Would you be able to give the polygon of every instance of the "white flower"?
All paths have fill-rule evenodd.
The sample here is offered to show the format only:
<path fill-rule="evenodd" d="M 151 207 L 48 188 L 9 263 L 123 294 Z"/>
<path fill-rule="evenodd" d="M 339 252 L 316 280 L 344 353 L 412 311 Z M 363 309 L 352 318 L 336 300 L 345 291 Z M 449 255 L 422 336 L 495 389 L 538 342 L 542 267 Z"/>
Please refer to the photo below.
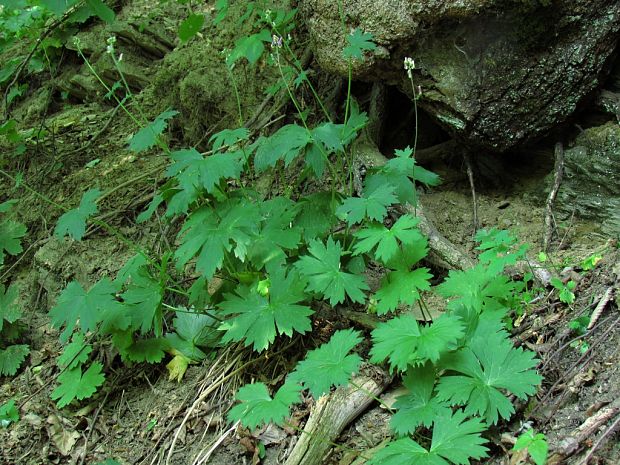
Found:
<path fill-rule="evenodd" d="M 273 48 L 278 47 L 276 48 L 281 48 L 283 44 L 283 40 L 282 37 L 274 34 L 272 37 L 271 47 Z"/>
<path fill-rule="evenodd" d="M 107 42 L 106 53 L 111 54 L 115 53 L 114 52 L 114 45 L 116 42 L 116 37 L 114 36 L 112 36 L 108 38 L 106 42 Z"/>
<path fill-rule="evenodd" d="M 411 79 L 412 77 L 412 72 L 415 68 L 415 62 L 413 58 L 409 57 L 405 57 L 404 60 L 404 68 L 407 72 L 408 77 Z"/>

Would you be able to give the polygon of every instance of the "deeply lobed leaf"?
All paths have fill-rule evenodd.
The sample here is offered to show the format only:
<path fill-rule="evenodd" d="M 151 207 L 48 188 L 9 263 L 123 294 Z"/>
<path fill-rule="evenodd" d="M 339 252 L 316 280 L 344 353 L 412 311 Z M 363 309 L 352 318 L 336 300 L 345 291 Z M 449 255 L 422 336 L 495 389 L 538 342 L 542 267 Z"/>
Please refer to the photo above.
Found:
<path fill-rule="evenodd" d="M 346 294 L 352 301 L 362 303 L 365 299 L 364 290 L 370 289 L 362 276 L 341 271 L 341 263 L 342 249 L 340 243 L 329 237 L 325 246 L 319 239 L 310 241 L 308 249 L 310 256 L 302 256 L 295 265 L 302 275 L 308 278 L 308 291 L 319 293 L 329 300 L 331 305 L 343 302 Z"/>
<path fill-rule="evenodd" d="M 281 386 L 273 398 L 270 396 L 266 385 L 262 383 L 255 383 L 244 386 L 237 392 L 236 399 L 241 402 L 232 408 L 228 414 L 228 418 L 232 421 L 240 421 L 242 425 L 252 430 L 260 425 L 272 422 L 277 425 L 282 426 L 289 414 L 289 409 L 292 404 L 298 402 L 300 399 L 301 386 L 288 382 Z"/>
<path fill-rule="evenodd" d="M 356 354 L 348 354 L 351 350 L 363 340 L 360 332 L 348 329 L 335 332 L 327 343 L 316 349 L 308 352 L 304 360 L 298 363 L 294 371 L 290 376 L 289 381 L 297 382 L 308 388 L 315 399 L 328 392 L 332 385 L 338 386 L 347 384 L 352 374 L 357 372 L 362 358 Z"/>
<path fill-rule="evenodd" d="M 304 291 L 305 283 L 295 270 L 286 274 L 285 268 L 279 268 L 269 276 L 270 285 L 267 294 L 263 295 L 256 284 L 249 286 L 239 285 L 235 294 L 226 294 L 225 299 L 219 306 L 223 315 L 235 315 L 220 325 L 220 329 L 224 331 L 223 342 L 238 341 L 243 341 L 246 346 L 253 345 L 254 350 L 259 351 L 265 350 L 275 339 L 276 334 L 284 334 L 290 337 L 295 331 L 302 334 L 311 329 L 309 316 L 313 313 L 312 309 L 298 303 L 306 299 Z"/>
<path fill-rule="evenodd" d="M 479 459 L 487 456 L 488 449 L 483 444 L 487 441 L 479 434 L 487 428 L 479 419 L 475 418 L 467 420 L 465 415 L 462 411 L 458 410 L 451 414 L 437 417 L 434 423 L 431 446 L 427 449 L 408 437 L 391 442 L 384 448 L 379 450 L 368 463 L 372 465 L 447 465 L 451 463 L 457 465 L 469 465 L 471 459 Z"/>
<path fill-rule="evenodd" d="M 427 361 L 437 362 L 442 354 L 453 348 L 458 339 L 463 335 L 463 326 L 458 317 L 444 314 L 435 320 L 430 325 L 419 327 L 415 318 L 408 314 L 390 320 L 384 323 L 380 323 L 372 333 L 373 346 L 371 350 L 371 362 L 378 363 L 388 359 L 391 370 L 405 371 L 409 365 L 415 366 L 423 364 Z"/>

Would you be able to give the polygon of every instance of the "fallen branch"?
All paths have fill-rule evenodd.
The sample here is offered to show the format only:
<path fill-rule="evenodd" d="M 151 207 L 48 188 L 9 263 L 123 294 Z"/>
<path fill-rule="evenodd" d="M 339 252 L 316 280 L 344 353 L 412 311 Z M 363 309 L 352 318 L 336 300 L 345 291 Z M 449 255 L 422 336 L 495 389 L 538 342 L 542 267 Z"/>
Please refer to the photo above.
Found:
<path fill-rule="evenodd" d="M 333 441 L 339 436 L 346 426 L 361 414 L 390 383 L 391 379 L 385 372 L 380 372 L 370 376 L 361 375 L 354 378 L 350 385 L 338 388 L 333 392 L 318 399 L 299 439 L 284 465 L 320 465 L 325 455 L 333 445 Z"/>
<path fill-rule="evenodd" d="M 471 190 L 472 195 L 473 211 L 473 232 L 472 237 L 474 237 L 479 227 L 478 220 L 478 204 L 476 192 L 475 187 L 474 177 L 471 159 L 469 153 L 465 152 L 464 155 L 464 159 L 466 164 L 466 168 Z"/>
<path fill-rule="evenodd" d="M 596 414 L 592 416 L 582 423 L 576 431 L 569 437 L 560 442 L 556 447 L 552 446 L 547 464 L 549 465 L 556 465 L 562 463 L 566 463 L 567 458 L 577 453 L 585 441 L 590 439 L 595 435 L 599 428 L 620 413 L 620 400 L 616 399 L 616 401 L 610 406 L 601 410 Z M 617 426 L 617 419 L 615 423 L 612 427 Z"/>

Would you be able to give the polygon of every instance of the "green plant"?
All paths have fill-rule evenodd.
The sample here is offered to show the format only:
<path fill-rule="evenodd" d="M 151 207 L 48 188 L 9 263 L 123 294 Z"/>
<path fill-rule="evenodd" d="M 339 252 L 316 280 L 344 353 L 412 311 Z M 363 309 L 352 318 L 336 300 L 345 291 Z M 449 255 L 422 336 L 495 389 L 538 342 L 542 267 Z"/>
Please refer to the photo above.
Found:
<path fill-rule="evenodd" d="M 570 280 L 565 283 L 557 277 L 551 279 L 550 283 L 558 292 L 558 296 L 560 301 L 568 305 L 573 304 L 575 300 L 575 296 L 574 291 L 576 287 L 576 282 Z"/>
<path fill-rule="evenodd" d="M 20 295 L 17 288 L 14 284 L 6 287 L 0 284 L 0 376 L 15 374 L 29 353 L 29 347 L 25 344 L 15 344 L 18 340 L 23 328 L 19 320 L 22 315 L 22 310 L 18 300 Z M 15 201 L 8 201 L 0 204 L 0 270 L 2 270 L 6 254 L 15 256 L 22 252 L 21 240 L 28 230 L 25 225 L 7 218 L 7 214 L 11 209 Z"/>
<path fill-rule="evenodd" d="M 14 399 L 12 399 L 0 406 L 0 427 L 6 428 L 12 423 L 19 421 L 19 413 L 15 405 Z"/>
<path fill-rule="evenodd" d="M 579 338 L 571 342 L 570 346 L 575 349 L 584 354 L 590 347 L 588 341 L 582 337 L 587 333 L 591 319 L 589 315 L 583 315 L 570 321 L 568 324 L 569 329 L 575 333 Z"/>
<path fill-rule="evenodd" d="M 525 449 L 536 465 L 543 465 L 546 463 L 548 450 L 548 446 L 545 435 L 541 433 L 536 433 L 533 429 L 529 429 L 519 436 L 513 448 L 514 451 Z"/>
<path fill-rule="evenodd" d="M 286 35 L 294 13 L 268 12 L 250 1 L 243 21 L 256 17 L 257 33 L 239 40 L 227 61 L 230 67 L 243 58 L 251 65 L 261 60 L 269 37 L 275 56 L 267 61 L 280 70 L 280 88 L 287 91 L 299 118 L 269 135 L 254 136 L 244 127 L 226 129 L 211 137 L 209 153 L 200 153 L 194 146 L 170 150 L 163 134 L 175 110 L 165 110 L 151 121 L 132 115 L 139 128 L 128 144 L 132 152 L 160 148 L 170 160 L 165 183 L 138 221 L 146 221 L 165 203 L 164 219 L 182 221 L 175 248 L 158 257 L 136 246 L 136 254 L 113 279 L 105 276 L 88 288 L 73 280 L 61 293 L 49 314 L 53 325 L 60 329 L 64 351 L 58 358 L 58 384 L 52 395 L 60 408 L 93 395 L 105 380 L 105 366 L 97 359 L 100 345 L 111 344 L 125 363 L 159 363 L 168 351 L 173 357 L 171 373 L 179 380 L 188 364 L 204 359 L 208 350 L 227 343 L 238 343 L 258 352 L 266 351 L 279 339 L 309 333 L 316 303 L 372 305 L 378 314 L 391 316 L 371 332 L 370 360 L 400 374 L 411 392 L 398 398 L 392 425 L 399 438 L 374 455 L 369 464 L 400 464 L 415 461 L 463 464 L 487 455 L 482 432 L 515 413 L 509 395 L 526 400 L 540 382 L 533 352 L 513 347 L 504 323 L 522 286 L 501 273 L 526 253 L 507 232 L 495 230 L 478 232 L 480 261 L 472 270 L 452 271 L 441 285 L 432 287 L 430 270 L 420 264 L 428 252 L 428 240 L 420 231 L 414 214 L 394 218 L 395 206 L 417 203 L 416 185 L 437 186 L 440 177 L 416 164 L 415 147 L 398 150 L 385 166 L 370 170 L 360 196 L 353 195 L 351 144 L 366 124 L 367 117 L 352 100 L 350 74 L 343 120 L 313 120 L 295 97 L 294 86 L 309 82 L 295 58 L 286 70 L 279 55 L 291 52 Z M 285 423 L 292 405 L 300 401 L 303 388 L 316 397 L 349 382 L 362 360 L 354 351 L 364 336 L 350 329 L 334 332 L 328 342 L 309 352 L 272 395 L 265 383 L 256 382 L 240 388 L 229 418 L 251 428 L 267 422 Z M 99 190 L 86 191 L 78 207 L 61 215 L 55 234 L 80 241 L 98 209 Z M 331 188 L 305 195 L 295 190 L 272 193 L 258 190 L 252 182 L 256 176 L 266 177 L 284 173 L 295 187 L 310 178 Z M 375 48 L 372 35 L 356 29 L 348 36 L 344 54 L 350 65 Z M 411 311 L 414 304 L 430 316 L 423 294 L 432 291 L 450 300 L 446 312 L 432 321 L 418 322 Z M 364 272 L 370 262 L 388 270 L 378 290 L 371 294 Z M 106 86 L 108 93 L 130 115 L 130 109 Z M 223 15 L 228 3 L 219 1 L 216 6 Z M 117 65 L 112 40 L 107 47 Z M 432 430 L 430 439 L 421 428 Z M 197 25 L 188 25 L 188 35 Z"/>

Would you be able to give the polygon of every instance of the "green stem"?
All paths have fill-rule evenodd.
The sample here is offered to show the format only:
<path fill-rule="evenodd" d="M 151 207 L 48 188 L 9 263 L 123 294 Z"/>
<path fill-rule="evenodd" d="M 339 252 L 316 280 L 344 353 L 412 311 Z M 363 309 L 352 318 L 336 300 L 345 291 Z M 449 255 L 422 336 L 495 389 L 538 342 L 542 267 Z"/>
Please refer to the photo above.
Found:
<path fill-rule="evenodd" d="M 241 106 L 240 96 L 239 94 L 237 85 L 233 75 L 232 71 L 229 66 L 226 66 L 227 71 L 229 75 L 231 83 L 232 83 L 236 99 L 237 106 L 239 117 L 239 127 L 243 127 L 244 123 L 243 124 L 244 119 Z"/>
<path fill-rule="evenodd" d="M 417 202 L 418 202 L 416 185 L 415 172 L 415 157 L 417 148 L 418 136 L 418 119 L 417 98 L 413 81 L 411 74 L 409 78 L 411 84 L 413 95 L 414 113 L 415 123 L 414 144 L 412 158 L 413 156 L 413 166 L 412 170 L 414 202 L 414 216 L 417 216 Z"/>
<path fill-rule="evenodd" d="M 310 136 L 312 134 L 307 124 L 306 119 L 296 99 L 290 89 L 283 72 L 279 58 L 279 55 L 276 48 L 276 60 L 280 74 L 288 93 L 290 99 L 295 107 L 304 127 Z M 337 173 L 327 155 L 320 144 L 316 144 L 326 162 L 334 183 L 338 177 Z M 332 185 L 332 192 L 336 191 L 335 190 L 333 184 Z"/>

